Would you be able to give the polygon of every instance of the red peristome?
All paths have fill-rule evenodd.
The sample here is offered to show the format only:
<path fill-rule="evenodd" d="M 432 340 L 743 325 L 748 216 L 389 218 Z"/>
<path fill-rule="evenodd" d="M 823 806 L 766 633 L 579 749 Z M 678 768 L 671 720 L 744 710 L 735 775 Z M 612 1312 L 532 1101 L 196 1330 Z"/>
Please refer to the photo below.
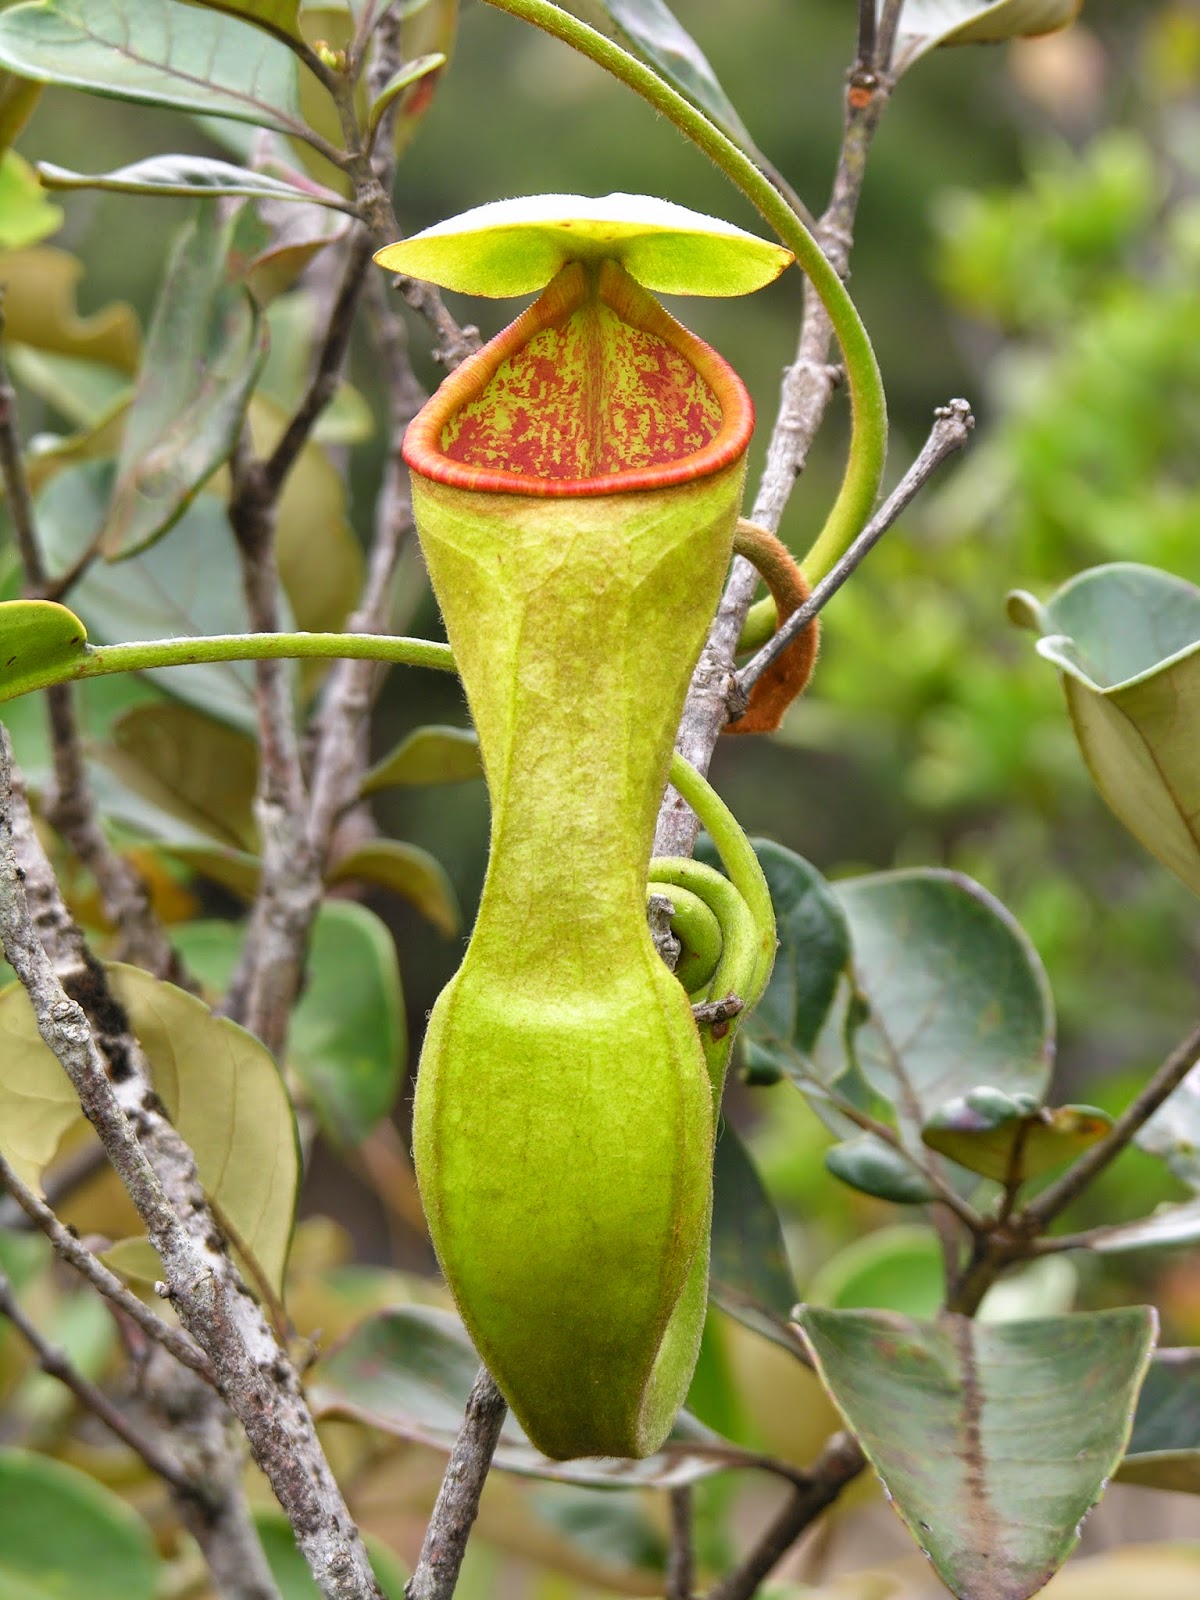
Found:
<path fill-rule="evenodd" d="M 753 405 L 739 377 L 723 359 L 675 320 L 614 261 L 603 262 L 594 283 L 580 262 L 565 267 L 533 306 L 450 376 L 409 426 L 402 453 L 412 470 L 453 487 L 540 496 L 592 496 L 663 487 L 708 476 L 735 462 L 746 449 L 753 426 Z"/>

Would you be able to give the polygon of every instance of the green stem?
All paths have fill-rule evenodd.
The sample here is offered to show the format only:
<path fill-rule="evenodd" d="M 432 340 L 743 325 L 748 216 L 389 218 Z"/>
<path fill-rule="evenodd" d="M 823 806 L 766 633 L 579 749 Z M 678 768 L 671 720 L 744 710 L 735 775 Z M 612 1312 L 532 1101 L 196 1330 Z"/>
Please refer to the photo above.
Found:
<path fill-rule="evenodd" d="M 886 455 L 887 417 L 881 377 L 870 340 L 849 295 L 818 242 L 754 163 L 694 106 L 626 50 L 547 0 L 486 0 L 491 5 L 542 29 L 590 58 L 645 99 L 705 153 L 756 208 L 794 255 L 823 303 L 841 349 L 846 370 L 852 410 L 852 431 L 845 477 L 823 529 L 802 563 L 805 575 L 813 585 L 827 573 L 865 525 L 876 503 Z"/>

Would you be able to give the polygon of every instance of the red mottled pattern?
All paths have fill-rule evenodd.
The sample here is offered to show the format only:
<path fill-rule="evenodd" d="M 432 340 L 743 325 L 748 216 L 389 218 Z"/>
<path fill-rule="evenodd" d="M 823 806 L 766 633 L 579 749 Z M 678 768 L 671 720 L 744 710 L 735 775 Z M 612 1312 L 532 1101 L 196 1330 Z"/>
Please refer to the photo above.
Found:
<path fill-rule="evenodd" d="M 443 430 L 441 445 L 447 457 L 471 466 L 545 478 L 584 479 L 677 461 L 702 449 L 719 433 L 723 415 L 715 394 L 690 362 L 660 337 L 624 323 L 609 306 L 594 298 L 557 324 L 537 332 L 521 350 L 503 363 L 482 394 L 458 411 Z"/>

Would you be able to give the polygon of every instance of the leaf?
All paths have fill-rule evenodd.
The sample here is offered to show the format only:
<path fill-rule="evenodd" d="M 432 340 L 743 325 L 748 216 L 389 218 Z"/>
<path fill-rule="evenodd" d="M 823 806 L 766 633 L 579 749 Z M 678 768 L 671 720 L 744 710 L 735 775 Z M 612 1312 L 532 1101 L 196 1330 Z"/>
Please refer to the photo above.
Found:
<path fill-rule="evenodd" d="M 952 1593 L 975 1600 L 1025 1600 L 1043 1586 L 1075 1547 L 1081 1520 L 1098 1500 L 1128 1441 L 1136 1395 L 1148 1363 L 1157 1323 L 1153 1308 L 1142 1307 L 1015 1323 L 983 1324 L 948 1314 L 932 1324 L 885 1312 L 805 1310 L 801 1318 L 822 1378 L 911 1531 Z"/>
<path fill-rule="evenodd" d="M 288 291 L 319 253 L 344 238 L 352 225 L 341 211 L 315 205 L 277 204 L 264 198 L 255 206 L 242 206 L 235 219 L 231 263 L 260 310 Z"/>
<path fill-rule="evenodd" d="M 135 968 L 112 963 L 108 968 L 112 985 L 146 1054 L 153 1082 L 170 1118 L 195 1153 L 202 1184 L 274 1287 L 281 1285 L 292 1229 L 299 1173 L 298 1147 L 290 1102 L 272 1057 L 255 1038 L 228 1020 L 214 1015 L 196 998 Z M 27 1182 L 37 1183 L 46 1162 L 47 1129 L 56 1124 L 60 1138 L 70 1124 L 83 1121 L 77 1102 L 64 1110 L 61 1085 L 68 1083 L 60 1065 L 41 1040 L 26 992 L 17 983 L 0 992 L 0 1037 L 4 1044 L 0 1085 L 0 1147 Z"/>
<path fill-rule="evenodd" d="M 443 52 L 433 52 L 408 61 L 391 76 L 370 107 L 368 118 L 368 135 L 373 137 L 380 121 L 389 108 L 404 91 L 429 74 L 437 72 L 446 65 L 447 57 Z"/>
<path fill-rule="evenodd" d="M 148 1526 L 120 1498 L 80 1470 L 47 1457 L 13 1449 L 0 1451 L 0 1592 L 6 1600 L 63 1600 L 69 1596 L 86 1596 L 88 1600 L 154 1600 L 162 1570 Z"/>
<path fill-rule="evenodd" d="M 393 937 L 381 920 L 366 908 L 347 901 L 326 901 L 318 912 L 309 953 L 307 988 L 292 1018 L 287 1058 L 308 1094 L 325 1131 L 341 1144 L 357 1145 L 391 1112 L 403 1085 L 407 1054 L 407 1036 L 401 978 Z"/>
<path fill-rule="evenodd" d="M 357 847 L 337 861 L 325 876 L 329 885 L 361 880 L 384 887 L 409 902 L 448 939 L 460 932 L 461 916 L 453 887 L 443 867 L 431 854 L 415 845 L 388 839 L 375 839 Z"/>
<path fill-rule="evenodd" d="M 63 210 L 48 201 L 28 163 L 14 151 L 6 149 L 0 162 L 0 250 L 18 250 L 33 245 L 58 230 L 63 220 Z"/>
<path fill-rule="evenodd" d="M 921 1157 L 920 1128 L 940 1105 L 984 1083 L 1040 1099 L 1048 1085 L 1053 1051 L 1053 1020 L 1048 985 L 1034 949 L 1008 912 L 980 886 L 964 876 L 931 868 L 863 876 L 835 886 L 849 925 L 858 989 L 867 1010 L 859 1026 L 839 1025 L 835 1014 L 814 1049 L 811 1068 L 819 1084 L 835 1085 L 857 1065 L 872 1088 L 895 1106 L 906 1146 Z"/>
<path fill-rule="evenodd" d="M 64 606 L 49 601 L 29 600 L 0 602 L 0 700 L 8 700 L 42 686 L 87 657 L 86 630 L 80 618 Z"/>
<path fill-rule="evenodd" d="M 24 127 L 41 97 L 42 84 L 4 73 L 0 73 L 0 149 L 7 150 L 14 142 Z"/>
<path fill-rule="evenodd" d="M 1142 1249 L 1184 1245 L 1200 1240 L 1200 1198 L 1185 1202 L 1160 1206 L 1151 1215 L 1126 1223 L 1089 1230 L 1087 1238 L 1088 1248 L 1102 1254 L 1118 1254 Z"/>
<path fill-rule="evenodd" d="M 477 735 L 474 730 L 449 726 L 429 725 L 418 728 L 404 738 L 399 745 L 364 775 L 359 795 L 366 796 L 392 786 L 421 786 L 465 781 L 484 776 Z"/>
<path fill-rule="evenodd" d="M 638 281 L 654 292 L 705 295 L 740 295 L 761 287 L 775 279 L 793 259 L 790 252 L 722 221 L 656 198 L 618 193 L 599 198 L 554 194 L 494 202 L 475 208 L 377 252 L 375 260 L 387 270 L 423 279 L 463 292 L 499 298 L 541 290 L 570 260 L 615 259 Z"/>
<path fill-rule="evenodd" d="M 799 1067 L 814 1045 L 832 1006 L 839 982 L 847 976 L 850 966 L 850 938 L 846 919 L 832 889 L 816 869 L 796 854 L 770 841 L 755 841 L 754 847 L 766 877 L 776 917 L 779 946 L 768 987 L 742 1029 L 746 1062 L 758 1082 L 780 1077 L 791 1067 Z M 706 844 L 700 855 L 715 863 L 715 855 Z"/>
<path fill-rule="evenodd" d="M 194 4 L 210 10 L 222 12 L 263 28 L 286 42 L 302 38 L 299 21 L 302 0 L 189 0 Z"/>
<path fill-rule="evenodd" d="M 1134 837 L 1196 893 L 1200 889 L 1200 587 L 1155 569 L 1126 562 L 1091 569 L 1068 582 L 1044 606 L 1021 591 L 1009 596 L 1010 619 L 1039 633 L 1038 654 L 1060 670 L 1069 712 L 1083 757 L 1105 802 Z"/>
<path fill-rule="evenodd" d="M 130 408 L 102 542 L 102 551 L 110 561 L 138 553 L 172 527 L 202 486 L 229 457 L 240 435 L 249 399 L 266 354 L 265 331 L 255 302 L 243 286 L 229 280 L 227 265 L 231 225 L 221 223 L 215 208 L 203 204 L 176 240 L 148 335 L 145 355 Z"/>
<path fill-rule="evenodd" d="M 893 72 L 898 76 L 936 46 L 995 42 L 1056 31 L 1066 27 L 1076 18 L 1083 0 L 905 0 L 893 58 Z"/>
<path fill-rule="evenodd" d="M 172 0 L 28 0 L 0 13 L 0 65 L 20 75 L 113 97 L 246 121 L 306 139 L 309 132 L 297 112 L 296 59 L 286 46 L 244 22 Z"/>
<path fill-rule="evenodd" d="M 910 1223 L 880 1229 L 851 1242 L 822 1265 L 808 1285 L 804 1297 L 807 1304 L 842 1310 L 877 1308 L 918 1317 L 935 1315 L 943 1305 L 945 1290 L 944 1264 L 940 1244 L 931 1228 Z"/>
<path fill-rule="evenodd" d="M 342 210 L 348 209 L 347 201 L 305 178 L 302 185 L 214 158 L 187 153 L 157 156 L 103 173 L 85 173 L 40 161 L 37 170 L 43 186 L 53 190 L 91 190 L 148 195 L 172 195 L 186 197 L 245 196 L 258 199 L 316 204 Z"/>
<path fill-rule="evenodd" d="M 825 1153 L 825 1165 L 832 1174 L 861 1192 L 899 1204 L 925 1203 L 935 1198 L 936 1191 L 918 1167 L 901 1152 L 873 1133 L 864 1132 L 831 1147 Z"/>
<path fill-rule="evenodd" d="M 247 734 L 232 728 L 181 702 L 165 701 L 133 707 L 116 720 L 110 732 L 111 745 L 96 752 L 111 773 L 137 793 L 200 832 L 234 848 L 249 851 L 257 850 L 258 832 L 253 810 L 258 768 L 257 743 Z"/>
<path fill-rule="evenodd" d="M 921 1131 L 924 1143 L 967 1169 L 1002 1183 L 1022 1182 L 1075 1158 L 1106 1135 L 1112 1126 L 1112 1117 L 1100 1109 L 1079 1104 L 1053 1109 L 1039 1106 L 1034 1097 L 1020 1092 L 1012 1095 L 989 1087 L 977 1087 L 937 1108 Z"/>
<path fill-rule="evenodd" d="M 1135 1135 L 1135 1141 L 1141 1149 L 1163 1160 L 1174 1175 L 1194 1191 L 1200 1194 L 1200 1066 L 1192 1068 L 1166 1101 Z"/>
<path fill-rule="evenodd" d="M 1117 1480 L 1153 1488 L 1200 1494 L 1200 1350 L 1179 1348 L 1158 1350 L 1152 1359 L 1141 1390 L 1126 1454 L 1116 1474 Z"/>
<path fill-rule="evenodd" d="M 117 301 L 83 318 L 76 309 L 76 286 L 85 269 L 76 257 L 54 247 L 42 246 L 0 256 L 0 281 L 4 286 L 5 341 L 53 353 L 103 363 L 129 375 L 137 371 L 140 359 L 140 337 L 137 319 L 130 305 Z M 0 14 L 0 28 L 12 12 Z"/>
<path fill-rule="evenodd" d="M 799 1339 L 790 1326 L 790 1314 L 798 1298 L 785 1244 L 780 1218 L 741 1138 L 728 1122 L 721 1122 L 715 1149 L 709 1297 L 738 1321 L 795 1353 Z"/>
<path fill-rule="evenodd" d="M 291 1525 L 281 1513 L 260 1511 L 254 1514 L 254 1524 L 279 1592 L 279 1600 L 321 1600 L 321 1592 L 312 1576 L 306 1560 L 298 1549 Z M 365 1539 L 371 1564 L 385 1600 L 405 1600 L 406 1573 L 394 1555 L 378 1539 L 366 1534 Z"/>
<path fill-rule="evenodd" d="M 456 40 L 459 14 L 459 0 L 416 0 L 401 10 L 401 40 L 404 58 L 412 61 L 438 53 L 448 59 L 452 54 Z M 434 100 L 444 69 L 439 69 L 426 74 L 402 96 L 394 121 L 392 145 L 397 158 L 401 157 L 411 144 Z"/>
<path fill-rule="evenodd" d="M 479 1368 L 479 1360 L 457 1316 L 434 1308 L 409 1305 L 368 1316 L 348 1337 L 321 1358 L 306 1385 L 314 1416 L 353 1418 L 386 1432 L 449 1453 L 461 1425 L 467 1397 Z M 510 1413 L 506 1417 L 494 1461 L 496 1468 L 519 1475 L 591 1487 L 680 1487 L 708 1476 L 740 1453 L 683 1413 L 663 1451 L 639 1461 L 597 1458 L 555 1461 L 536 1452 Z"/>

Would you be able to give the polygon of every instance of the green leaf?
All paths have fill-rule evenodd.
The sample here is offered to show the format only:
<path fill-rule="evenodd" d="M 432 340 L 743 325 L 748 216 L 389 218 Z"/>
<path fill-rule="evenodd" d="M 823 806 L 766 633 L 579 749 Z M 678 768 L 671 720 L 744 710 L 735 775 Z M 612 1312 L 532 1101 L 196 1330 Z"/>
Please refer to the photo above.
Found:
<path fill-rule="evenodd" d="M 930 1227 L 906 1224 L 880 1229 L 852 1242 L 834 1255 L 814 1275 L 805 1292 L 805 1303 L 838 1310 L 877 1308 L 917 1317 L 936 1315 L 944 1302 L 945 1286 L 944 1266 L 940 1243 Z"/>
<path fill-rule="evenodd" d="M 1024 1093 L 1009 1094 L 989 1087 L 978 1087 L 936 1109 L 922 1130 L 923 1143 L 969 1170 L 1003 1183 L 1021 1182 L 1070 1161 L 1101 1139 L 1112 1128 L 1112 1117 L 1098 1108 L 1078 1104 L 1054 1109 L 1039 1106 L 1034 1097 Z"/>
<path fill-rule="evenodd" d="M 919 1204 L 935 1199 L 936 1192 L 928 1180 L 909 1158 L 873 1133 L 865 1132 L 829 1148 L 825 1153 L 825 1165 L 832 1174 L 861 1192 L 899 1204 Z"/>
<path fill-rule="evenodd" d="M 192 4 L 233 16 L 263 28 L 286 42 L 303 38 L 298 18 L 303 0 L 189 0 Z"/>
<path fill-rule="evenodd" d="M 370 1316 L 317 1363 L 306 1386 L 315 1416 L 352 1418 L 395 1435 L 448 1453 L 461 1426 L 466 1399 L 479 1369 L 479 1360 L 457 1316 L 430 1307 L 403 1306 Z M 501 1470 L 524 1476 L 591 1487 L 679 1487 L 710 1475 L 738 1452 L 684 1413 L 662 1451 L 641 1461 L 595 1458 L 561 1461 L 542 1456 L 529 1442 L 510 1412 L 506 1417 L 493 1463 Z"/>
<path fill-rule="evenodd" d="M 326 1132 L 341 1144 L 356 1145 L 392 1110 L 404 1082 L 407 1048 L 403 991 L 394 940 L 383 922 L 366 908 L 347 901 L 325 901 L 318 913 L 310 946 L 307 988 L 292 1018 L 287 1059 L 301 1081 Z"/>
<path fill-rule="evenodd" d="M 1200 1349 L 1159 1349 L 1151 1362 L 1140 1394 L 1126 1455 L 1116 1474 L 1117 1481 L 1200 1495 Z"/>
<path fill-rule="evenodd" d="M 93 1600 L 154 1600 L 161 1571 L 149 1528 L 118 1496 L 81 1471 L 62 1462 L 16 1450 L 0 1451 L 0 1594 L 7 1600 L 63 1600 L 77 1596 Z"/>
<path fill-rule="evenodd" d="M 831 887 L 809 862 L 787 849 L 770 841 L 755 841 L 754 847 L 766 876 L 776 917 L 779 946 L 768 986 L 741 1031 L 747 1067 L 759 1082 L 801 1067 L 820 1033 L 833 1004 L 839 983 L 847 978 L 850 968 L 850 937 L 845 917 Z M 697 854 L 716 865 L 715 855 L 707 845 Z"/>
<path fill-rule="evenodd" d="M 194 1151 L 203 1186 L 275 1289 L 281 1285 L 291 1234 L 300 1171 L 292 1107 L 272 1057 L 254 1037 L 226 1019 L 214 1015 L 197 998 L 134 967 L 111 964 L 108 969 L 112 985 L 145 1052 L 154 1086 L 172 1121 Z M 0 992 L 0 1148 L 26 1180 L 36 1184 L 58 1138 L 83 1118 L 77 1103 L 64 1102 L 62 1084 L 70 1086 L 57 1060 L 41 1041 L 26 993 L 17 983 Z"/>
<path fill-rule="evenodd" d="M 359 846 L 338 860 L 325 876 L 329 885 L 356 881 L 372 883 L 387 889 L 409 902 L 448 939 L 460 932 L 461 916 L 453 887 L 443 867 L 430 853 L 413 844 L 387 839 L 376 839 Z"/>
<path fill-rule="evenodd" d="M 116 720 L 110 732 L 111 744 L 96 751 L 96 756 L 117 779 L 156 806 L 183 821 L 188 826 L 238 850 L 257 850 L 258 832 L 253 809 L 258 769 L 258 746 L 253 738 L 181 702 L 164 701 L 133 707 Z"/>
<path fill-rule="evenodd" d="M 1069 25 L 1078 13 L 1083 0 L 906 0 L 897 36 L 892 68 L 897 76 L 935 46 L 995 42 L 1056 31 Z"/>
<path fill-rule="evenodd" d="M 1181 1203 L 1161 1205 L 1151 1215 L 1127 1223 L 1093 1229 L 1088 1232 L 1088 1248 L 1103 1254 L 1117 1254 L 1150 1248 L 1186 1245 L 1200 1240 L 1200 1198 Z"/>
<path fill-rule="evenodd" d="M 20 134 L 41 97 L 43 85 L 6 73 L 0 73 L 0 149 L 7 150 Z"/>
<path fill-rule="evenodd" d="M 103 554 L 112 561 L 139 552 L 171 528 L 203 485 L 230 455 L 240 436 L 249 399 L 266 354 L 265 328 L 253 297 L 227 274 L 231 223 L 222 223 L 214 207 L 199 205 L 172 252 L 148 336 L 146 351 L 127 419 L 114 488 L 102 539 Z"/>
<path fill-rule="evenodd" d="M 1152 1349 L 1157 1318 L 1151 1308 L 1135 1308 L 991 1326 L 953 1315 L 930 1324 L 887 1312 L 808 1310 L 801 1316 L 822 1378 L 915 1538 L 953 1594 L 994 1600 L 1024 1600 L 1041 1589 L 1076 1546 L 1080 1521 L 1094 1505 L 1125 1451 L 1138 1390 Z"/>
<path fill-rule="evenodd" d="M 29 0 L 0 13 L 0 64 L 17 74 L 108 96 L 256 123 L 303 139 L 310 136 L 297 111 L 296 59 L 287 47 L 242 21 L 169 0 Z"/>
<path fill-rule="evenodd" d="M 0 602 L 0 700 L 12 699 L 46 683 L 47 675 L 81 662 L 87 654 L 86 630 L 81 619 L 65 607 L 53 602 L 31 600 Z"/>
<path fill-rule="evenodd" d="M 425 76 L 445 66 L 448 57 L 442 52 L 432 52 L 407 62 L 392 75 L 370 107 L 368 118 L 368 134 L 373 137 L 380 121 L 388 109 L 405 90 Z"/>
<path fill-rule="evenodd" d="M 1038 653 L 1060 670 L 1069 712 L 1084 759 L 1106 803 L 1130 832 L 1197 894 L 1200 888 L 1200 588 L 1162 571 L 1129 563 L 1117 563 L 1088 570 L 1065 585 L 1044 606 L 1020 591 L 1008 597 L 1011 620 L 1039 632 Z"/>
<path fill-rule="evenodd" d="M 286 1518 L 280 1512 L 260 1512 L 255 1513 L 254 1523 L 274 1579 L 279 1588 L 280 1600 L 321 1600 L 321 1592 L 312 1576 L 306 1560 L 297 1548 L 294 1532 Z M 379 1540 L 367 1534 L 366 1543 L 374 1573 L 386 1600 L 404 1600 L 407 1576 L 397 1559 Z"/>
<path fill-rule="evenodd" d="M 288 202 L 313 203 L 341 210 L 350 209 L 343 198 L 304 178 L 303 185 L 217 159 L 188 153 L 156 156 L 103 173 L 83 173 L 42 161 L 36 169 L 44 187 L 55 190 L 94 190 L 145 195 L 171 195 L 187 197 L 239 196 Z"/>
<path fill-rule="evenodd" d="M 780 1218 L 748 1151 L 738 1134 L 727 1122 L 721 1122 L 715 1149 L 709 1297 L 737 1320 L 795 1353 L 798 1341 L 789 1317 L 798 1297 L 786 1249 Z"/>
<path fill-rule="evenodd" d="M 25 160 L 13 150 L 5 150 L 0 165 L 0 250 L 18 250 L 34 244 L 58 230 L 63 220 L 62 209 L 48 201 L 40 186 L 33 170 Z"/>
<path fill-rule="evenodd" d="M 430 725 L 415 729 L 392 751 L 365 774 L 360 790 L 363 797 L 393 786 L 422 786 L 465 781 L 484 776 L 475 730 L 448 726 Z"/>
<path fill-rule="evenodd" d="M 812 1069 L 819 1084 L 836 1085 L 857 1066 L 874 1089 L 894 1106 L 908 1147 L 921 1157 L 920 1128 L 943 1103 L 984 1083 L 1040 1100 L 1049 1082 L 1053 1049 L 1053 1020 L 1047 981 L 1035 951 L 1010 914 L 981 887 L 964 876 L 931 868 L 864 876 L 835 886 L 849 925 L 858 990 L 867 1008 L 863 1019 L 831 1017 L 812 1055 Z"/>
<path fill-rule="evenodd" d="M 494 202 L 470 210 L 378 252 L 375 258 L 383 268 L 464 292 L 494 297 L 516 296 L 542 289 L 568 261 L 613 258 L 644 286 L 656 292 L 717 296 L 746 294 L 774 280 L 793 259 L 790 252 L 722 221 L 657 198 L 619 194 L 597 198 L 555 194 Z"/>

